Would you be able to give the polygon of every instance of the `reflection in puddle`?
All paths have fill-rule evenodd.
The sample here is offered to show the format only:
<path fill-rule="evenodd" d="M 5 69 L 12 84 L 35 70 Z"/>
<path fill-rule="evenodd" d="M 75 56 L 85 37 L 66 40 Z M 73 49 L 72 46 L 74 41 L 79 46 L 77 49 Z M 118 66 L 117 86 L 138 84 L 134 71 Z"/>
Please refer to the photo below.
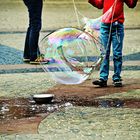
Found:
<path fill-rule="evenodd" d="M 57 103 L 53 101 L 51 104 L 35 104 L 34 100 L 33 99 L 17 98 L 15 99 L 0 99 L 0 133 L 4 134 L 27 133 L 31 133 L 35 134 L 38 133 L 38 126 L 42 120 L 48 116 L 49 114 L 55 112 L 53 111 L 57 111 L 62 108 L 68 108 L 74 105 L 68 102 L 63 104 L 59 102 Z"/>
<path fill-rule="evenodd" d="M 35 115 L 39 114 L 48 113 L 48 114 L 58 110 L 61 108 L 63 108 L 74 105 L 75 106 L 88 106 L 101 107 L 108 108 L 113 107 L 118 108 L 123 107 L 127 107 L 127 106 L 131 108 L 131 104 L 136 105 L 140 104 L 139 100 L 128 100 L 110 99 L 102 99 L 89 101 L 85 100 L 81 100 L 77 99 L 77 102 L 72 102 L 71 100 L 63 101 L 65 100 L 59 101 L 52 101 L 52 103 L 50 104 L 35 104 L 35 101 L 32 99 L 18 98 L 14 98 L 16 99 L 0 99 L 0 118 L 1 122 L 6 122 L 6 121 L 14 119 L 14 120 L 24 118 L 37 116 Z M 136 108 L 139 108 L 139 106 L 136 106 Z"/>
<path fill-rule="evenodd" d="M 34 104 L 36 103 L 32 100 L 28 99 L 21 99 L 17 98 L 19 99 L 0 99 L 0 121 L 3 122 L 14 119 L 14 120 L 24 118 L 33 117 L 39 114 L 48 113 L 48 114 L 58 110 L 58 109 L 70 106 L 72 106 L 72 104 L 70 103 L 64 103 L 64 104 L 52 102 L 51 104 Z"/>
<path fill-rule="evenodd" d="M 117 108 L 125 106 L 124 105 L 124 101 L 120 100 L 113 100 L 115 101 L 111 100 L 112 101 L 106 100 L 101 100 L 99 103 L 100 106 L 103 107 L 107 108 L 108 107 L 116 107 Z"/>
<path fill-rule="evenodd" d="M 108 110 L 108 108 L 128 108 L 140 108 L 140 103 L 139 99 L 131 100 L 108 99 L 100 99 L 96 100 L 92 99 L 92 100 L 85 99 L 81 99 L 73 97 L 71 98 L 67 98 L 67 100 L 63 100 L 63 98 L 59 99 L 55 99 L 51 104 L 36 104 L 33 99 L 24 98 L 6 99 L 0 99 L 0 132 L 3 133 L 30 133 L 37 133 L 38 129 L 38 126 L 43 119 L 47 117 L 48 119 L 48 115 L 52 113 L 57 111 L 61 113 L 63 109 L 66 110 L 64 109 L 70 108 L 76 106 L 80 106 L 78 107 L 79 109 L 81 105 L 82 106 L 84 107 L 82 108 L 91 107 L 90 109 L 95 108 L 95 110 L 100 110 L 101 108 L 105 108 L 105 110 Z M 76 115 L 85 116 L 84 112 L 78 112 L 80 113 Z M 62 112 L 65 113 L 62 115 L 66 116 L 66 112 Z M 76 130 L 71 130 L 74 131 L 78 131 Z M 77 100 L 72 100 L 75 99 Z"/>
<path fill-rule="evenodd" d="M 62 96 L 61 98 L 61 102 L 69 102 L 73 104 L 75 106 L 80 106 L 95 107 L 99 108 L 98 107 L 110 108 L 114 107 L 112 108 L 121 108 L 119 107 L 128 108 L 140 108 L 140 99 L 138 98 L 120 98 L 122 99 L 116 98 L 95 98 L 97 99 L 90 97 L 92 98 L 87 97 L 81 98 L 83 97 L 74 96 L 68 97 Z"/>

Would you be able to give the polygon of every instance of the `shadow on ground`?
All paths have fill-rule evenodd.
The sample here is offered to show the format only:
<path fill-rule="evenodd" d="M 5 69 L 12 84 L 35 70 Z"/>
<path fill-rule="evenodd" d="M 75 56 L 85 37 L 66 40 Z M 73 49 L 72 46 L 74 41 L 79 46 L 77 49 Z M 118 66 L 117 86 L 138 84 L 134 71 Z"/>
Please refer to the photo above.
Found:
<path fill-rule="evenodd" d="M 140 79 L 124 79 L 123 84 L 124 84 L 123 87 L 119 88 L 115 88 L 113 87 L 111 79 L 109 79 L 108 86 L 109 87 L 103 88 L 96 87 L 92 85 L 92 81 L 91 80 L 87 80 L 87 81 L 79 85 L 59 85 L 54 87 L 49 90 L 48 89 L 48 93 L 50 93 L 55 94 L 58 100 L 64 101 L 71 102 L 76 105 L 92 106 L 96 104 L 96 98 L 103 96 L 113 95 L 115 93 L 121 93 L 120 98 L 122 99 L 127 97 L 123 96 L 125 97 L 122 96 L 125 95 L 126 92 L 134 90 L 140 89 L 140 84 L 139 86 L 140 80 Z"/>
<path fill-rule="evenodd" d="M 0 65 L 16 64 L 23 64 L 22 58 L 23 54 L 23 51 L 18 50 L 14 48 L 0 44 L 0 49 L 1 47 L 0 52 Z"/>

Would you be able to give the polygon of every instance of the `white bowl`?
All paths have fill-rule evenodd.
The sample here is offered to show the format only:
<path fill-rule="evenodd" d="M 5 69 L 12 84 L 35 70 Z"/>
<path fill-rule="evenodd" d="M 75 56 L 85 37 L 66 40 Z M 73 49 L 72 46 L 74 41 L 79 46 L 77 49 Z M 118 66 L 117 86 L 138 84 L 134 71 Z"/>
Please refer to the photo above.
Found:
<path fill-rule="evenodd" d="M 40 104 L 44 104 L 51 103 L 52 99 L 54 98 L 54 94 L 35 94 L 37 95 L 33 95 L 33 99 L 34 99 L 36 103 Z"/>

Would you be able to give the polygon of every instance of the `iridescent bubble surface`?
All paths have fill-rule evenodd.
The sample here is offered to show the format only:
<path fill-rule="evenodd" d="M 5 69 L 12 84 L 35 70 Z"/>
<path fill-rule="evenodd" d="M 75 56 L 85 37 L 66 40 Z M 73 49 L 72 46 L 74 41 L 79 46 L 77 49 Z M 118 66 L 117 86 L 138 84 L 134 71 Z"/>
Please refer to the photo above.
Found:
<path fill-rule="evenodd" d="M 100 62 L 102 52 L 104 51 L 102 46 L 100 42 L 94 36 L 79 29 L 73 28 L 65 28 L 57 30 L 56 31 L 48 35 L 41 41 L 40 46 L 40 50 L 42 54 L 44 54 L 45 59 L 49 59 L 49 64 L 43 64 L 43 66 L 44 70 L 50 73 L 55 81 L 60 83 L 63 84 L 79 84 L 85 81 L 98 65 Z"/>

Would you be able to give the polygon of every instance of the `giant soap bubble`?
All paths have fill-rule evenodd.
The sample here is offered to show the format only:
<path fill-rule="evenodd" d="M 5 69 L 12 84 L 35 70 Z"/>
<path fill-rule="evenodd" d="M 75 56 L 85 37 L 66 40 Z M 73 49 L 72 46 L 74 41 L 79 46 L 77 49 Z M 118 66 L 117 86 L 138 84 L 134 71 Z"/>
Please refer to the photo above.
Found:
<path fill-rule="evenodd" d="M 92 73 L 99 67 L 106 53 L 106 51 L 100 40 L 100 27 L 102 20 L 106 23 L 110 22 L 110 19 L 113 19 L 114 11 L 116 4 L 116 0 L 112 5 L 107 12 L 106 12 L 101 16 L 95 19 L 91 19 L 83 16 L 82 21 L 84 27 L 82 30 L 74 28 L 67 28 L 59 29 L 48 35 L 44 37 L 40 44 L 40 50 L 43 55 L 44 55 L 45 59 L 49 59 L 49 64 L 42 64 L 45 71 L 50 73 L 52 77 L 55 81 L 60 83 L 63 84 L 79 84 L 85 81 L 90 75 Z M 78 13 L 79 13 L 75 5 L 74 3 L 74 5 L 78 23 L 80 24 L 78 17 Z M 110 27 L 110 32 L 111 30 L 111 25 Z"/>
<path fill-rule="evenodd" d="M 49 59 L 49 64 L 42 64 L 45 71 L 49 72 L 54 80 L 59 83 L 64 84 L 79 84 L 85 81 L 89 76 L 96 68 L 100 64 L 103 57 L 102 55 L 104 50 L 99 40 L 90 34 L 83 31 L 79 29 L 73 28 L 62 28 L 64 29 L 59 29 L 50 34 L 43 38 L 40 44 L 40 50 L 46 59 Z"/>

